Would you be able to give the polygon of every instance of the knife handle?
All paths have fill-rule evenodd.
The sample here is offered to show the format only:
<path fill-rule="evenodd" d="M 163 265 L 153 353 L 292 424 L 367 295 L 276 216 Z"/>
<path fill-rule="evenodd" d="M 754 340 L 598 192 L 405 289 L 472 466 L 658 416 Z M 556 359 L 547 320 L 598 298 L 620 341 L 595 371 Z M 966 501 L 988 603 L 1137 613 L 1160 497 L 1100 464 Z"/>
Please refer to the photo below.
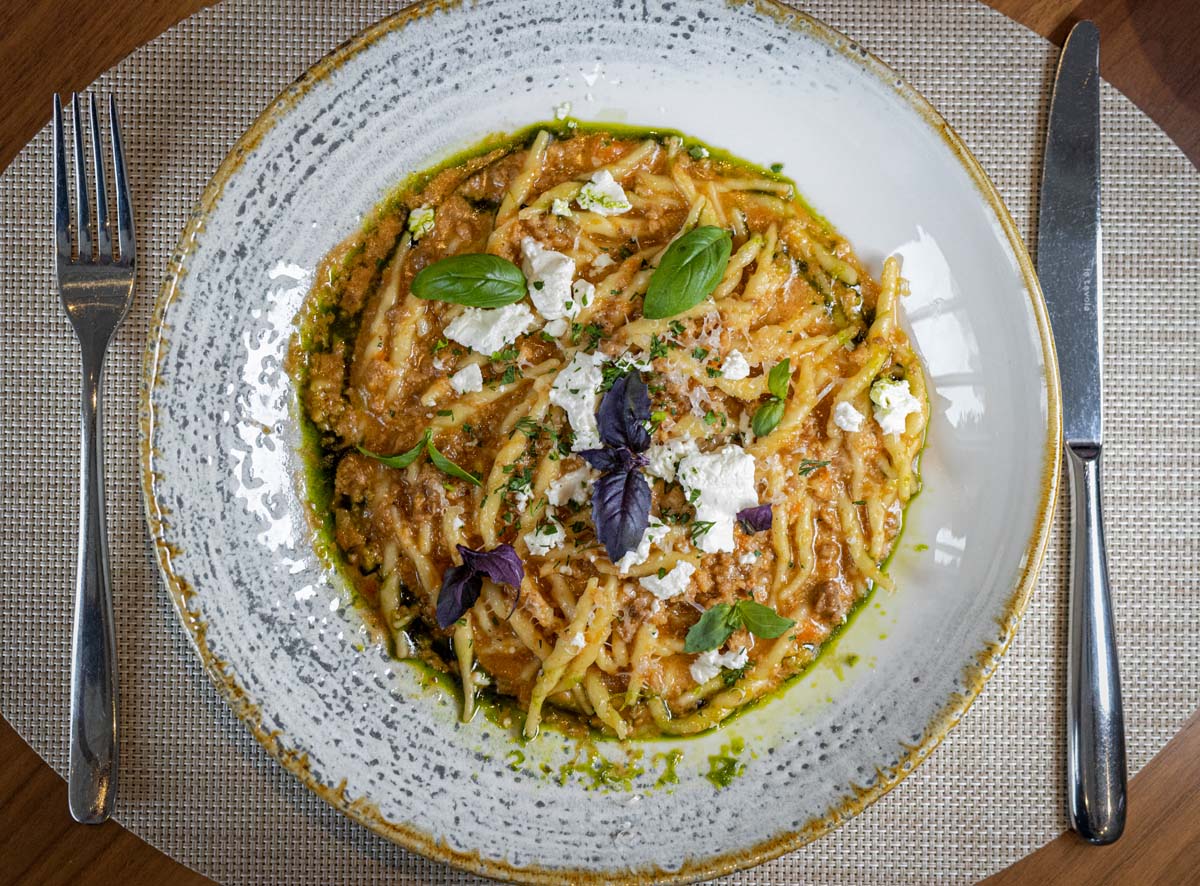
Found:
<path fill-rule="evenodd" d="M 1110 844 L 1123 833 L 1126 810 L 1126 770 L 1123 713 L 1107 570 L 1102 515 L 1100 446 L 1067 446 L 1072 505 L 1067 701 L 1068 812 L 1071 827 L 1084 839 L 1095 844 Z"/>

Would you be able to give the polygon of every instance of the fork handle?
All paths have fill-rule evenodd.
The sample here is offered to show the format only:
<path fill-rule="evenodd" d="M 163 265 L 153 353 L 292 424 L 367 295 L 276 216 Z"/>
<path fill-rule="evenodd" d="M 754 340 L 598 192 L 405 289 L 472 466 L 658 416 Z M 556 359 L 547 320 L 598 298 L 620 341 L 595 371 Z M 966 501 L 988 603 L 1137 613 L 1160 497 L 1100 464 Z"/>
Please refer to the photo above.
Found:
<path fill-rule="evenodd" d="M 1107 570 L 1102 513 L 1100 446 L 1067 447 L 1072 504 L 1072 531 L 1070 560 L 1067 719 L 1068 811 L 1071 828 L 1095 845 L 1112 843 L 1122 835 L 1126 810 L 1126 767 L 1122 702 Z"/>
<path fill-rule="evenodd" d="M 104 493 L 102 423 L 100 405 L 101 377 L 106 343 L 83 343 L 83 361 L 79 547 L 72 645 L 69 768 L 69 805 L 72 818 L 81 823 L 101 823 L 109 818 L 116 796 L 118 747 L 117 736 L 117 675 Z"/>

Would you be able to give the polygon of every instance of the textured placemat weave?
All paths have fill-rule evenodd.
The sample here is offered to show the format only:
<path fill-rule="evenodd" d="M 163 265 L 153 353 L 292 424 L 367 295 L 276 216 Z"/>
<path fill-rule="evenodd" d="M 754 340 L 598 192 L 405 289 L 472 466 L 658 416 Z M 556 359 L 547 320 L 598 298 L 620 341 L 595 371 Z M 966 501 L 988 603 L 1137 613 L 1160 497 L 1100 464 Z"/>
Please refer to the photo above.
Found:
<path fill-rule="evenodd" d="M 177 621 L 148 554 L 137 478 L 135 402 L 147 322 L 168 255 L 194 201 L 228 149 L 274 94 L 337 43 L 404 4 L 369 0 L 227 2 L 190 19 L 129 57 L 96 85 L 121 99 L 141 251 L 136 303 L 109 356 L 106 389 L 109 514 L 121 676 L 122 768 L 118 817 L 130 829 L 182 862 L 224 883 L 469 883 L 475 879 L 405 852 L 347 821 L 305 791 L 252 741 L 208 682 Z M 1192 440 L 1200 401 L 1200 174 L 1174 145 L 1123 96 L 1104 88 L 1107 475 L 1105 498 L 1123 675 L 1131 771 L 1142 767 L 1200 703 L 1200 521 L 1200 449 Z M 0 550 L 0 710 L 56 770 L 66 767 L 69 629 L 75 553 L 78 356 L 54 292 L 50 240 L 50 138 L 46 129 L 0 177 Z M 1065 630 L 1065 537 L 1061 509 L 1040 585 L 1006 661 L 969 714 L 925 765 L 880 802 L 824 840 L 726 882 L 739 884 L 965 882 L 996 871 L 1051 838 L 1065 826 L 1061 764 Z M 847 32 L 899 70 L 946 115 L 992 176 L 1028 239 L 1033 231 L 1037 167 L 1055 51 L 1046 41 L 972 0 L 817 0 L 803 8 Z"/>

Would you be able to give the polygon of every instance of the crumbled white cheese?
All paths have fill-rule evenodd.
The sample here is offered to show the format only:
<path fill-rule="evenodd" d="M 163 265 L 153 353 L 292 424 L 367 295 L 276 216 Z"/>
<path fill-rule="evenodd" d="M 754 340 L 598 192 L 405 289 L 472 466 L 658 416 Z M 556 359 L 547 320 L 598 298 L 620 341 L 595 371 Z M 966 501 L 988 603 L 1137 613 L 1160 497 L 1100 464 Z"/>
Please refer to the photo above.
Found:
<path fill-rule="evenodd" d="M 528 283 L 528 292 L 531 300 L 541 315 L 548 320 L 575 316 L 579 311 L 578 305 L 567 307 L 573 303 L 572 287 L 575 271 L 575 263 L 569 256 L 543 247 L 531 237 L 524 237 L 521 243 L 523 271 Z"/>
<path fill-rule="evenodd" d="M 574 282 L 571 287 L 572 299 L 567 304 L 567 310 L 573 318 L 580 310 L 592 304 L 595 294 L 595 286 L 587 280 L 579 279 Z"/>
<path fill-rule="evenodd" d="M 571 502 L 583 502 L 587 500 L 590 486 L 597 475 L 597 471 L 586 465 L 562 475 L 551 483 L 547 490 L 547 499 L 552 506 L 561 506 Z"/>
<path fill-rule="evenodd" d="M 843 431 L 852 432 L 857 432 L 861 430 L 862 425 L 866 417 L 847 401 L 841 401 L 835 406 L 833 419 L 835 425 Z"/>
<path fill-rule="evenodd" d="M 531 556 L 544 556 L 550 551 L 562 545 L 565 540 L 565 533 L 561 525 L 556 521 L 551 520 L 525 535 L 524 540 Z"/>
<path fill-rule="evenodd" d="M 596 270 L 602 270 L 608 267 L 615 265 L 616 261 L 608 253 L 602 252 L 591 262 L 591 267 Z"/>
<path fill-rule="evenodd" d="M 755 459 L 737 444 L 729 444 L 715 452 L 690 454 L 678 464 L 677 477 L 689 499 L 694 504 L 696 524 L 712 523 L 711 527 L 697 536 L 695 543 L 705 553 L 730 552 L 734 550 L 733 531 L 737 512 L 758 505 L 755 476 Z"/>
<path fill-rule="evenodd" d="M 688 437 L 675 439 L 663 444 L 652 444 L 646 452 L 648 463 L 646 467 L 647 472 L 669 483 L 675 480 L 678 463 L 687 456 L 700 453 L 694 440 Z"/>
<path fill-rule="evenodd" d="M 407 229 L 414 241 L 419 240 L 433 230 L 435 223 L 435 209 L 431 207 L 421 207 L 410 211 L 407 223 Z"/>
<path fill-rule="evenodd" d="M 599 170 L 592 175 L 590 182 L 584 184 L 576 198 L 578 205 L 582 209 L 606 216 L 616 215 L 628 212 L 632 207 L 623 189 L 608 170 Z"/>
<path fill-rule="evenodd" d="M 719 653 L 715 650 L 700 653 L 692 663 L 689 670 L 694 681 L 698 684 L 702 684 L 715 677 L 724 669 L 731 669 L 736 670 L 745 666 L 748 659 L 748 651 L 743 648 L 735 652 Z"/>
<path fill-rule="evenodd" d="M 565 334 L 569 328 L 569 324 L 566 319 L 561 318 L 549 321 L 544 326 L 542 331 L 553 338 L 558 338 Z"/>
<path fill-rule="evenodd" d="M 647 527 L 636 549 L 625 554 L 615 564 L 621 574 L 625 574 L 632 568 L 643 563 L 649 558 L 651 546 L 660 542 L 669 533 L 669 527 L 651 516 Z"/>
<path fill-rule="evenodd" d="M 758 560 L 759 556 L 758 552 L 754 551 L 744 553 L 739 559 L 739 565 L 753 565 Z"/>
<path fill-rule="evenodd" d="M 462 394 L 482 391 L 482 373 L 479 364 L 469 364 L 452 375 L 450 379 L 450 385 L 455 392 Z"/>
<path fill-rule="evenodd" d="M 572 217 L 573 214 L 567 199 L 557 198 L 552 201 L 550 212 L 552 215 L 567 218 Z"/>
<path fill-rule="evenodd" d="M 580 652 L 586 645 L 586 638 L 582 632 L 577 632 L 566 640 L 566 648 L 573 652 Z"/>
<path fill-rule="evenodd" d="M 644 577 L 639 580 L 639 584 L 660 600 L 665 600 L 686 592 L 696 568 L 691 562 L 681 561 L 662 577 L 654 575 Z"/>
<path fill-rule="evenodd" d="M 572 103 L 569 101 L 564 101 L 556 106 L 554 110 L 555 119 L 560 120 L 564 120 L 570 115 L 572 108 Z"/>
<path fill-rule="evenodd" d="M 601 444 L 596 417 L 597 395 L 603 380 L 601 365 L 608 359 L 606 354 L 577 352 L 568 366 L 559 372 L 551 387 L 550 402 L 564 409 L 574 434 L 573 451 L 599 448 Z"/>
<path fill-rule="evenodd" d="M 881 377 L 873 385 L 870 392 L 870 399 L 875 404 L 874 417 L 886 435 L 900 435 L 906 430 L 906 419 L 909 414 L 918 413 L 922 410 L 921 402 L 912 395 L 907 379 L 898 381 Z"/>
<path fill-rule="evenodd" d="M 512 489 L 514 507 L 518 513 L 522 512 L 526 507 L 532 498 L 533 490 L 531 482 L 526 481 Z"/>
<path fill-rule="evenodd" d="M 461 515 L 455 514 L 452 519 L 451 524 L 453 528 L 456 532 L 461 531 L 465 525 L 464 521 Z"/>
<path fill-rule="evenodd" d="M 493 309 L 467 308 L 445 328 L 445 337 L 480 353 L 490 355 L 510 344 L 532 327 L 536 322 L 532 311 L 523 303 L 516 303 Z"/>
<path fill-rule="evenodd" d="M 741 352 L 737 350 L 733 350 L 727 355 L 720 368 L 724 378 L 731 380 L 742 380 L 749 376 L 751 367 L 749 363 Z"/>

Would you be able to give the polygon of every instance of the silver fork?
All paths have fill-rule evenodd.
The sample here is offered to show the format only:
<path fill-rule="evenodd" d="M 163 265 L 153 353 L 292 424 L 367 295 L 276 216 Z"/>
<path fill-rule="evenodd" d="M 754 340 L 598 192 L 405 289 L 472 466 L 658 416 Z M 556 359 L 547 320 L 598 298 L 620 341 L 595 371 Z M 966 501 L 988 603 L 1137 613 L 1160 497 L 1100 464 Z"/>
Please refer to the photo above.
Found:
<path fill-rule="evenodd" d="M 96 205 L 95 241 L 93 245 L 79 95 L 72 94 L 75 215 L 72 220 L 60 97 L 55 95 L 53 112 L 55 237 L 57 276 L 62 304 L 78 338 L 82 360 L 80 513 L 77 575 L 72 645 L 69 775 L 69 805 L 72 818 L 83 823 L 100 823 L 109 817 L 116 797 L 118 766 L 117 677 L 104 495 L 102 423 L 100 409 L 101 377 L 107 346 L 131 305 L 136 264 L 133 220 L 115 99 L 109 97 L 109 118 L 116 199 L 117 253 L 110 235 L 103 155 L 95 97 L 90 98 L 90 137 Z"/>

